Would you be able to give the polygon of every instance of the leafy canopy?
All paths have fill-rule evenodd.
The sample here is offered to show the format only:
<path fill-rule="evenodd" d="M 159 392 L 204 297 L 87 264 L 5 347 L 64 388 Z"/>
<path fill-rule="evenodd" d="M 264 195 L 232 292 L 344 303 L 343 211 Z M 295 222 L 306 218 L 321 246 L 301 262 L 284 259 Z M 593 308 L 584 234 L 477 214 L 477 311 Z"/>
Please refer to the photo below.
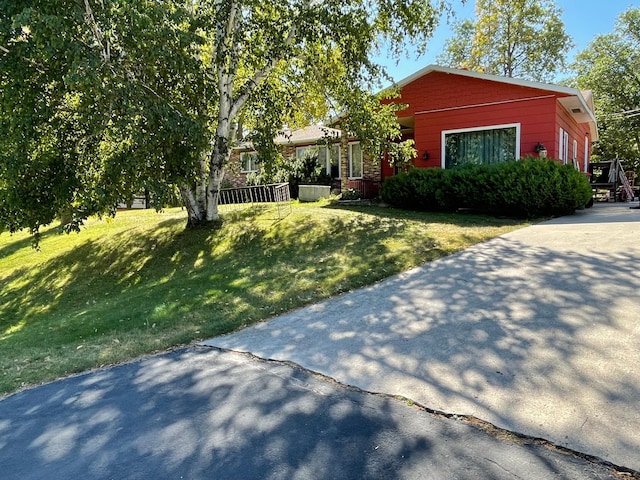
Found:
<path fill-rule="evenodd" d="M 113 213 L 116 204 L 145 189 L 160 207 L 169 195 L 180 192 L 192 225 L 217 218 L 217 193 L 241 124 L 267 160 L 274 151 L 273 138 L 284 125 L 294 126 L 341 116 L 344 128 L 359 136 L 374 157 L 401 135 L 391 107 L 381 105 L 373 93 L 385 77 L 385 70 L 371 61 L 372 54 L 383 44 L 399 55 L 406 47 L 405 39 L 412 39 L 418 50 L 423 49 L 437 22 L 439 12 L 447 6 L 439 0 L 286 0 L 278 2 L 247 0 L 0 0 L 0 131 L 0 226 L 12 231 L 27 228 L 35 233 L 62 213 L 66 230 L 76 229 L 90 214 Z"/>
<path fill-rule="evenodd" d="M 447 41 L 444 53 L 437 59 L 441 64 L 459 68 L 465 68 L 484 73 L 542 81 L 552 80 L 557 72 L 565 69 L 565 58 L 572 45 L 570 37 L 565 33 L 560 11 L 552 0 L 476 0 L 476 20 L 465 20 L 455 25 L 455 36 Z"/>
<path fill-rule="evenodd" d="M 594 157 L 604 160 L 618 158 L 623 160 L 627 168 L 636 170 L 640 169 L 640 8 L 629 9 L 620 15 L 617 21 L 614 32 L 596 37 L 585 50 L 577 55 L 573 68 L 577 74 L 575 82 L 579 88 L 593 90 L 600 139 L 594 148 Z"/>

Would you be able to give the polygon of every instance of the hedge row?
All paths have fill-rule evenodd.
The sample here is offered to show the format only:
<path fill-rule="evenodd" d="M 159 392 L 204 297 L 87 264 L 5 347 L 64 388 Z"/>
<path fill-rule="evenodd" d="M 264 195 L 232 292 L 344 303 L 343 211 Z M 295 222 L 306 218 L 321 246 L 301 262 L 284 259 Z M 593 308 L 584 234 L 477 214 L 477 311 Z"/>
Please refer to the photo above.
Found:
<path fill-rule="evenodd" d="M 553 160 L 523 159 L 523 160 L 490 165 L 470 165 L 446 170 L 434 168 L 424 169 L 415 168 L 406 173 L 387 178 L 382 185 L 381 196 L 387 204 L 407 209 L 435 211 L 452 211 L 465 208 L 502 215 L 531 218 L 539 216 L 557 216 L 571 214 L 576 209 L 590 204 L 592 193 L 591 187 L 586 176 L 572 167 L 563 165 Z"/>

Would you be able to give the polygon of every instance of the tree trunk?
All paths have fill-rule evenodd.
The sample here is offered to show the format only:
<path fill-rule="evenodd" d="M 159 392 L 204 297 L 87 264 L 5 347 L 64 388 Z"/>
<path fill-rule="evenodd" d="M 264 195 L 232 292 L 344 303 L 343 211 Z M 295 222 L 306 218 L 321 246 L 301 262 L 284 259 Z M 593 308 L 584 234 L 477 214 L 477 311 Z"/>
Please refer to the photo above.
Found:
<path fill-rule="evenodd" d="M 187 223 L 187 228 L 194 228 L 202 224 L 203 217 L 202 213 L 203 211 L 199 203 L 196 199 L 196 196 L 192 188 L 184 184 L 179 186 L 180 193 L 188 216 Z"/>
<path fill-rule="evenodd" d="M 210 172 L 208 188 L 207 189 L 207 197 L 206 220 L 208 222 L 218 222 L 220 221 L 218 209 L 219 201 L 219 196 L 224 173 L 224 166 L 217 167 L 216 165 Z"/>
<path fill-rule="evenodd" d="M 218 224 L 220 220 L 218 207 L 219 203 L 219 196 L 224 175 L 224 169 L 229 160 L 231 152 L 229 146 L 231 140 L 222 133 L 216 137 L 213 149 L 208 156 L 209 162 L 206 155 L 200 163 L 200 170 L 197 184 L 190 186 L 184 184 L 179 187 L 182 199 L 188 215 L 187 228 L 194 228 L 206 225 Z M 230 130 L 229 135 L 235 133 Z"/>

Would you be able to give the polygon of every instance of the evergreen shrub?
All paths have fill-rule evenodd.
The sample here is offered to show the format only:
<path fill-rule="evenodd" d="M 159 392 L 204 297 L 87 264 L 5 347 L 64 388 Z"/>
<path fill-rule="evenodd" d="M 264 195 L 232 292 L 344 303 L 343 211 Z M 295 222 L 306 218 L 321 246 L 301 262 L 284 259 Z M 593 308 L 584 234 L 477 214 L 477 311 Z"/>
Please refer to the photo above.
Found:
<path fill-rule="evenodd" d="M 500 215 L 529 218 L 541 216 L 557 216 L 571 214 L 575 209 L 588 205 L 592 192 L 587 176 L 571 167 L 550 159 L 544 160 L 528 158 L 517 161 L 486 165 L 469 165 L 452 169 L 416 169 L 385 179 L 381 189 L 381 197 L 386 203 L 400 208 L 433 211 L 455 211 L 459 209 L 470 209 Z"/>

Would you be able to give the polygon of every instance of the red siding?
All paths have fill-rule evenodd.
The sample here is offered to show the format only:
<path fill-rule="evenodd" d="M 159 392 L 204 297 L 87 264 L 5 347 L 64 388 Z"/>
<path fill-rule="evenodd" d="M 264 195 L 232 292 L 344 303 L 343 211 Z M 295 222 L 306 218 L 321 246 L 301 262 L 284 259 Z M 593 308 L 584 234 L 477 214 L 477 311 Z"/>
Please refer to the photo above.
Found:
<path fill-rule="evenodd" d="M 536 155 L 535 146 L 541 142 L 547 149 L 549 158 L 557 158 L 559 150 L 558 139 L 560 127 L 570 132 L 569 152 L 573 153 L 573 139 L 578 140 L 578 160 L 584 159 L 584 138 L 588 125 L 578 125 L 556 99 L 565 95 L 552 91 L 433 71 L 402 87 L 401 96 L 397 101 L 409 105 L 398 115 L 404 117 L 415 116 L 414 138 L 419 157 L 415 160 L 416 167 L 441 167 L 441 146 L 442 131 L 508 124 L 520 124 L 520 156 Z M 393 171 L 387 164 L 383 168 L 383 177 L 391 175 Z M 423 160 L 424 152 L 428 152 L 429 160 Z"/>
<path fill-rule="evenodd" d="M 441 166 L 441 146 L 442 131 L 459 129 L 487 127 L 495 125 L 512 124 L 520 123 L 520 155 L 525 156 L 535 154 L 535 147 L 538 142 L 545 143 L 547 138 L 550 142 L 553 138 L 555 107 L 555 98 L 550 98 L 534 100 L 527 100 L 497 105 L 465 108 L 452 111 L 443 111 L 416 115 L 415 122 L 415 137 L 416 148 L 420 154 L 415 166 Z M 421 159 L 424 151 L 429 151 L 429 160 L 425 162 Z"/>
<path fill-rule="evenodd" d="M 407 109 L 400 113 L 403 116 L 413 115 L 419 112 L 465 106 L 542 96 L 548 96 L 552 92 L 469 77 L 439 72 L 431 72 L 403 87 L 401 91 L 401 96 L 398 101 L 408 105 Z"/>
<path fill-rule="evenodd" d="M 573 156 L 573 142 L 577 140 L 577 153 L 576 157 L 577 163 L 581 171 L 585 171 L 584 166 L 585 142 L 585 137 L 589 137 L 589 127 L 585 124 L 578 124 L 564 108 L 558 102 L 556 117 L 556 127 L 555 138 L 553 142 L 553 152 L 549 151 L 549 155 L 553 158 L 559 158 L 560 148 L 559 129 L 562 128 L 569 136 L 569 161 L 566 163 L 570 163 Z"/>

